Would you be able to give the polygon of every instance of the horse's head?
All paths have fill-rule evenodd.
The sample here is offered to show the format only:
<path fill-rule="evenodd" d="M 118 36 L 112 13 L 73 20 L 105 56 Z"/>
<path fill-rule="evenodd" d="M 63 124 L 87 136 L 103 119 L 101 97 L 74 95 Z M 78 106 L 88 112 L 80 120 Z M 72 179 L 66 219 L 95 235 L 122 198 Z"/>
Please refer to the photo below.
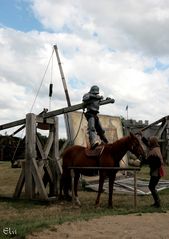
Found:
<path fill-rule="evenodd" d="M 135 155 L 136 157 L 142 161 L 142 159 L 146 158 L 145 157 L 145 152 L 140 142 L 136 136 L 132 133 L 130 131 L 129 142 L 129 151 Z"/>

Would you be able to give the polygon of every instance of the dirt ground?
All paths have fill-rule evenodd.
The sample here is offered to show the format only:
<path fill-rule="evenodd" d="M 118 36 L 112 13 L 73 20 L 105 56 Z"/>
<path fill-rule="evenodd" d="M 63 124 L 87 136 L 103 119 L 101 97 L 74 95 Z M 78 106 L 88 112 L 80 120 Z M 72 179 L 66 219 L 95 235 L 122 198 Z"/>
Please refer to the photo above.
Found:
<path fill-rule="evenodd" d="M 143 214 L 127 215 L 109 216 L 105 216 L 97 219 L 93 219 L 88 221 L 70 222 L 59 225 L 54 226 L 47 230 L 38 233 L 34 233 L 26 238 L 29 239 L 47 239 L 45 238 L 52 239 L 86 239 L 169 239 L 169 211 L 166 213 L 151 213 Z"/>

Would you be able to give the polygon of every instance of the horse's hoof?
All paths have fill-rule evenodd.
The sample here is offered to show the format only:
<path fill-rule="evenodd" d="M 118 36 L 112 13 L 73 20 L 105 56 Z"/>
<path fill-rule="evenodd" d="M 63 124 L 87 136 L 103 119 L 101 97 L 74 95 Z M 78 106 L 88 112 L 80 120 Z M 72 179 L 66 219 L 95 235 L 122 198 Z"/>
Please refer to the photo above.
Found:
<path fill-rule="evenodd" d="M 95 203 L 95 208 L 99 208 L 100 207 L 100 203 Z"/>
<path fill-rule="evenodd" d="M 81 203 L 78 197 L 75 197 L 75 203 L 76 205 L 81 206 Z"/>
<path fill-rule="evenodd" d="M 65 200 L 70 202 L 71 200 L 72 202 L 72 197 L 69 195 L 65 195 L 64 198 Z"/>
<path fill-rule="evenodd" d="M 113 209 L 113 205 L 108 205 L 109 210 L 110 209 Z"/>
<path fill-rule="evenodd" d="M 64 200 L 64 196 L 63 195 L 59 195 L 58 198 L 59 202 L 60 201 Z"/>

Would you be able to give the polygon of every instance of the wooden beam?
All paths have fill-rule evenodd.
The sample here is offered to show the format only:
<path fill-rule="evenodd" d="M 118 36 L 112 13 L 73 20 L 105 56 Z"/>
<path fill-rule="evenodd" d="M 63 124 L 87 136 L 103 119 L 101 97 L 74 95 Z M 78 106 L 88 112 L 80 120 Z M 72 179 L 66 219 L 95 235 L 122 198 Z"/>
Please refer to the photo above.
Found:
<path fill-rule="evenodd" d="M 22 191 L 23 185 L 24 187 L 25 177 L 25 161 L 22 165 L 22 170 L 16 186 L 15 191 L 13 195 L 14 198 L 19 198 Z"/>
<path fill-rule="evenodd" d="M 22 126 L 10 135 L 11 136 L 13 136 L 25 128 L 25 125 L 22 125 Z"/>
<path fill-rule="evenodd" d="M 48 118 L 44 120 L 45 119 L 41 116 L 38 116 L 37 114 L 36 119 L 37 124 L 38 123 L 42 123 L 52 125 L 54 124 L 54 119 L 52 118 Z M 44 115 L 45 115 L 45 114 L 44 113 Z"/>
<path fill-rule="evenodd" d="M 41 200 L 47 200 L 48 198 L 48 197 L 44 184 L 42 180 L 41 175 L 39 171 L 39 169 L 36 162 L 35 158 L 32 158 L 32 174 L 34 179 L 35 185 L 37 189 L 38 193 L 39 191 L 39 196 Z"/>
<path fill-rule="evenodd" d="M 63 108 L 56 110 L 48 112 L 45 115 L 44 113 L 44 118 L 48 118 L 54 116 L 63 114 L 75 111 L 77 110 L 86 108 L 85 104 L 83 103 L 79 104 L 77 104 L 72 106 Z M 106 104 L 113 103 L 116 101 L 113 99 L 105 99 L 107 100 L 102 100 L 100 103 L 100 105 L 104 105 Z"/>
<path fill-rule="evenodd" d="M 156 133 L 157 138 L 160 139 L 162 134 L 163 133 L 165 129 L 168 124 L 167 119 L 165 122 L 164 120 Z"/>
<path fill-rule="evenodd" d="M 44 119 L 59 115 L 75 111 L 80 109 L 84 109 L 85 108 L 85 104 L 83 103 L 79 104 L 77 104 L 72 106 L 63 108 L 56 110 L 45 113 L 44 112 L 43 119 Z M 0 125 L 0 130 L 2 130 L 13 127 L 21 125 L 26 123 L 26 119 L 22 119 L 20 120 L 14 121 L 6 124 Z M 113 103 L 116 101 L 113 99 L 105 99 L 100 102 L 100 105 L 104 105 L 106 104 Z M 37 121 L 40 122 L 38 121 L 42 122 L 42 119 L 39 118 L 42 118 L 37 116 Z M 49 122 L 46 123 L 53 123 L 49 121 Z"/>
<path fill-rule="evenodd" d="M 157 124 L 161 123 L 165 120 L 169 119 L 169 116 L 166 116 L 156 121 L 141 129 L 141 131 L 144 131 L 149 128 Z"/>
<path fill-rule="evenodd" d="M 38 136 L 36 136 L 37 146 L 39 150 L 40 154 L 42 158 L 42 160 L 46 160 L 47 158 L 44 151 L 41 143 Z"/>
<path fill-rule="evenodd" d="M 26 123 L 26 119 L 22 119 L 20 120 L 14 121 L 6 124 L 0 125 L 0 130 L 4 130 L 5 129 L 10 128 L 21 125 Z"/>
<path fill-rule="evenodd" d="M 51 147 L 53 143 L 53 135 L 54 135 L 53 131 L 50 131 L 47 141 L 44 147 L 44 150 L 46 157 L 47 158 L 50 151 Z"/>

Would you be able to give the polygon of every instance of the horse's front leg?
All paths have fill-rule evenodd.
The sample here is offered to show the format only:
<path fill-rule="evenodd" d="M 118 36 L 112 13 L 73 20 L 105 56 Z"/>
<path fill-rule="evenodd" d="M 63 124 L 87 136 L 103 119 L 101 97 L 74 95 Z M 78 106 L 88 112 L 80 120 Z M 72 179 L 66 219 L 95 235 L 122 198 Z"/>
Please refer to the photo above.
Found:
<path fill-rule="evenodd" d="M 110 172 L 109 177 L 109 196 L 108 203 L 108 207 L 111 208 L 113 207 L 113 199 L 112 201 L 113 193 L 113 188 L 116 175 L 116 173 L 114 172 Z"/>
<path fill-rule="evenodd" d="M 79 177 L 80 179 L 80 174 L 79 173 L 75 173 L 74 182 L 74 194 L 75 198 L 73 199 L 75 199 L 75 203 L 79 206 L 81 206 L 81 203 L 78 197 L 77 189 L 78 187 Z"/>
<path fill-rule="evenodd" d="M 71 195 L 70 197 L 69 192 L 71 185 L 71 179 L 69 175 L 67 173 L 63 172 L 60 179 L 60 186 L 59 199 L 61 200 L 66 199 L 64 200 L 70 201 L 71 199 Z M 64 195 L 63 197 L 62 192 L 63 190 Z"/>
<path fill-rule="evenodd" d="M 99 185 L 97 197 L 95 202 L 95 206 L 98 207 L 100 202 L 100 197 L 103 190 L 103 186 L 105 177 L 105 173 L 103 172 L 98 172 L 100 173 L 99 178 Z"/>

